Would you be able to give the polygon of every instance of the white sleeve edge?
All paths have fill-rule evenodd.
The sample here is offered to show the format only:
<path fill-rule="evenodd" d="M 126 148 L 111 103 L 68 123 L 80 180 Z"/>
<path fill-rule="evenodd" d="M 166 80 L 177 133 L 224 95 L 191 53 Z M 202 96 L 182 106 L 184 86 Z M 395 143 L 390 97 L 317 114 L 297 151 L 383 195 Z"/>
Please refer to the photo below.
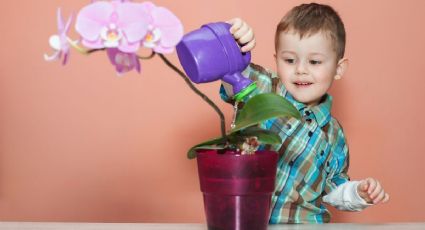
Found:
<path fill-rule="evenodd" d="M 360 181 L 349 181 L 342 184 L 332 191 L 327 195 L 323 197 L 323 201 L 331 205 L 340 210 L 351 211 L 361 211 L 366 208 L 372 205 L 368 203 L 363 199 L 360 196 L 357 191 L 357 187 Z"/>

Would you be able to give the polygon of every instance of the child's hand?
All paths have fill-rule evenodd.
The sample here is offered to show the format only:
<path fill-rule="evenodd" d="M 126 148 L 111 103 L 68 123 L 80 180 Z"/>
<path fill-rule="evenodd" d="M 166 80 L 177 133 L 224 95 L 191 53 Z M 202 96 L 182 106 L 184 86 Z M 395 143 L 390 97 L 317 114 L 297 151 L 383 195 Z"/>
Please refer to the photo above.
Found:
<path fill-rule="evenodd" d="M 230 29 L 230 31 L 233 36 L 241 47 L 241 51 L 243 52 L 247 52 L 251 50 L 255 47 L 255 39 L 253 31 L 251 27 L 245 22 L 241 19 L 239 18 L 235 18 L 228 21 L 226 22 L 232 25 Z"/>
<path fill-rule="evenodd" d="M 372 178 L 368 178 L 364 180 L 363 180 L 358 184 L 357 191 L 361 198 L 362 198 L 368 203 L 373 204 L 384 203 L 388 201 L 389 199 L 389 195 L 385 192 L 380 183 L 376 179 Z"/>

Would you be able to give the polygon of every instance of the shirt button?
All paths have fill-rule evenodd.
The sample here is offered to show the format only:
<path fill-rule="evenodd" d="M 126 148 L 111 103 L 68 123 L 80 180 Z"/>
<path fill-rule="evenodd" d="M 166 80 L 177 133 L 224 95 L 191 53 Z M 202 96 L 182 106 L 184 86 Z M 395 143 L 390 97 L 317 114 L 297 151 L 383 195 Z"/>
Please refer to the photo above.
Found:
<path fill-rule="evenodd" d="M 305 120 L 308 122 L 309 123 L 313 120 L 309 118 Z"/>
<path fill-rule="evenodd" d="M 287 164 L 292 167 L 294 163 L 295 162 L 291 161 Z"/>
<path fill-rule="evenodd" d="M 289 129 L 293 128 L 292 127 L 291 124 L 286 124 L 286 128 Z"/>
<path fill-rule="evenodd" d="M 322 157 L 324 155 L 324 151 L 322 150 L 320 154 Z"/>
<path fill-rule="evenodd" d="M 313 132 L 311 131 L 310 132 L 309 130 L 308 135 L 310 138 L 313 134 Z"/>
<path fill-rule="evenodd" d="M 281 195 L 281 191 L 276 191 L 275 194 L 276 196 L 280 196 Z"/>
<path fill-rule="evenodd" d="M 308 117 L 311 113 L 311 112 L 307 110 L 306 112 L 305 110 L 305 113 Z"/>

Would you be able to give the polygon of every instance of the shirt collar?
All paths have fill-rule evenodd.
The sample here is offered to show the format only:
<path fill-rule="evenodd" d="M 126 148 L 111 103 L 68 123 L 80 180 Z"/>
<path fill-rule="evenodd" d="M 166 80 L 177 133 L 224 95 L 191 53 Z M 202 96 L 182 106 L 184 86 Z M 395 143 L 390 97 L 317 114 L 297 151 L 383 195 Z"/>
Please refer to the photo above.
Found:
<path fill-rule="evenodd" d="M 285 98 L 289 101 L 296 107 L 303 117 L 308 118 L 313 118 L 321 128 L 325 126 L 331 119 L 331 113 L 332 101 L 333 99 L 331 95 L 327 94 L 323 96 L 323 98 L 319 104 L 315 106 L 309 107 L 308 107 L 303 103 L 299 102 L 293 98 L 293 96 L 286 90 L 284 91 L 286 91 L 284 95 Z"/>

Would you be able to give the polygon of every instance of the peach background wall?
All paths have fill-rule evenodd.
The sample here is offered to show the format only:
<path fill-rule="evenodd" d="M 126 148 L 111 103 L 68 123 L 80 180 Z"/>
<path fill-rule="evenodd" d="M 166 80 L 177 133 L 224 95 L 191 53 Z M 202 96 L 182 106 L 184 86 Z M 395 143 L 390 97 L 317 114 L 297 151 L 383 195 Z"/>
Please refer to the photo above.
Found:
<path fill-rule="evenodd" d="M 51 0 L 35 1 L 3 1 L 0 17 L 1 38 L 0 67 L 0 220 L 19 221 L 156 222 L 204 222 L 203 205 L 197 177 L 196 162 L 186 159 L 186 150 L 195 143 L 219 135 L 219 120 L 211 108 L 188 89 L 182 80 L 157 58 L 142 62 L 142 74 L 133 72 L 117 78 L 105 54 L 97 52 L 88 58 L 73 52 L 68 65 L 64 68 L 58 63 L 46 63 L 41 56 L 49 50 L 48 37 L 56 31 L 55 16 L 57 7 L 61 6 L 66 16 L 87 4 L 89 0 Z M 333 113 L 344 126 L 351 152 L 351 175 L 354 180 L 372 176 L 379 178 L 392 198 L 388 204 L 370 208 L 361 213 L 333 212 L 335 222 L 380 222 L 425 221 L 424 137 L 425 89 L 424 63 L 425 41 L 424 23 L 425 0 L 362 1 L 319 1 L 331 4 L 341 14 L 346 26 L 348 39 L 346 55 L 351 61 L 347 76 L 333 86 L 332 93 L 335 98 Z M 263 1 L 243 0 L 159 0 L 154 2 L 170 9 L 182 20 L 186 32 L 196 29 L 204 23 L 228 19 L 238 16 L 249 22 L 255 30 L 258 43 L 253 55 L 254 62 L 273 68 L 273 38 L 275 25 L 286 11 L 304 1 L 267 0 Z M 211 83 L 199 87 L 222 107 L 229 121 L 232 107 L 221 102 L 218 96 L 218 83 Z M 178 65 L 175 53 L 169 58 Z"/>

